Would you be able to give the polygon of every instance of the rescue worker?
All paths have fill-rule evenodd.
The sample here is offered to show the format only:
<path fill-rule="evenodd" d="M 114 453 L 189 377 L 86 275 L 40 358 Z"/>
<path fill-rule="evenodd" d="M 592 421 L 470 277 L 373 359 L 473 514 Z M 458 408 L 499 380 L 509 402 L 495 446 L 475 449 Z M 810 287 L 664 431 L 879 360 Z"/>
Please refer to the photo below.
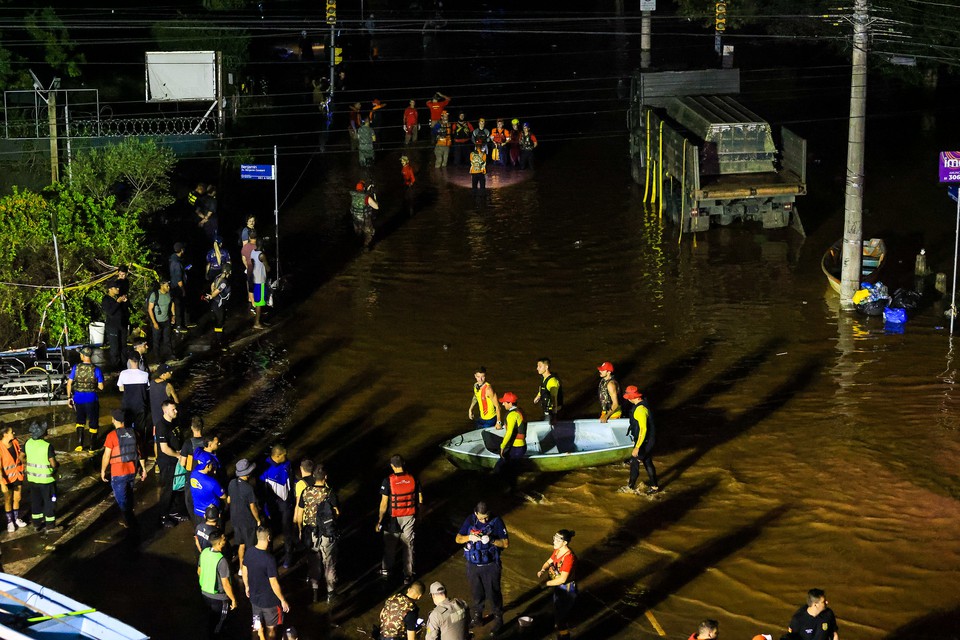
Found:
<path fill-rule="evenodd" d="M 104 379 L 102 371 L 96 365 L 92 364 L 92 347 L 86 346 L 80 349 L 81 362 L 72 368 L 67 381 L 67 392 L 69 405 L 74 408 L 76 414 L 75 431 L 77 439 L 76 452 L 82 451 L 84 447 L 85 431 L 89 433 L 89 444 L 88 451 L 93 451 L 96 447 L 99 428 L 99 393 L 104 387 Z"/>
<path fill-rule="evenodd" d="M 511 490 L 515 489 L 517 470 L 527 451 L 526 440 L 527 424 L 522 412 L 516 404 L 518 399 L 515 393 L 507 392 L 499 400 L 507 412 L 506 417 L 506 430 L 500 445 L 499 458 L 493 470 L 494 474 L 501 474 L 506 480 Z"/>
<path fill-rule="evenodd" d="M 505 164 L 506 156 L 506 151 L 505 146 L 509 140 L 509 131 L 505 128 L 503 119 L 498 119 L 494 128 L 490 131 L 490 140 L 491 144 L 490 157 L 491 161 L 501 166 Z"/>
<path fill-rule="evenodd" d="M 404 555 L 403 570 L 405 583 L 410 583 L 415 577 L 415 527 L 417 514 L 423 503 L 423 497 L 418 483 L 414 476 L 404 469 L 405 462 L 401 455 L 395 453 L 390 460 L 391 473 L 382 483 L 380 489 L 381 497 L 375 531 L 384 533 L 384 552 L 381 569 L 381 577 L 389 578 L 396 562 L 400 546 Z"/>
<path fill-rule="evenodd" d="M 605 423 L 610 419 L 617 419 L 621 417 L 622 413 L 620 403 L 620 391 L 619 384 L 613 374 L 614 370 L 614 365 L 610 362 L 604 362 L 598 368 L 600 379 L 598 389 L 599 400 L 601 409 L 600 422 Z"/>
<path fill-rule="evenodd" d="M 631 453 L 629 484 L 617 490 L 622 493 L 637 493 L 636 485 L 639 475 L 639 466 L 642 461 L 648 476 L 649 483 L 645 492 L 649 495 L 655 494 L 660 490 L 656 474 L 656 470 L 652 460 L 652 450 L 655 444 L 655 428 L 653 419 L 641 393 L 636 386 L 631 385 L 627 387 L 623 397 L 631 403 L 632 407 L 628 407 L 628 417 L 630 421 L 628 432 L 629 437 L 634 441 L 634 447 Z"/>
<path fill-rule="evenodd" d="M 550 358 L 542 358 L 537 361 L 536 371 L 541 375 L 540 387 L 533 403 L 541 405 L 545 419 L 552 425 L 558 412 L 562 408 L 563 400 L 563 392 L 560 379 L 550 372 Z"/>
<path fill-rule="evenodd" d="M 548 579 L 543 586 L 553 587 L 553 599 L 556 631 L 559 639 L 563 640 L 570 637 L 568 626 L 568 622 L 577 594 L 575 575 L 576 556 L 568 545 L 576 533 L 571 530 L 561 529 L 554 535 L 553 540 L 554 551 L 538 572 L 538 578 L 546 574 Z"/>
<path fill-rule="evenodd" d="M 186 200 L 188 208 L 191 213 L 198 214 L 197 209 L 201 200 L 205 194 L 206 184 L 202 182 L 196 184 L 196 187 L 187 196 Z"/>
<path fill-rule="evenodd" d="M 416 179 L 413 169 L 407 156 L 401 156 L 400 160 L 401 164 L 401 174 L 404 184 L 404 199 L 408 215 L 412 216 L 414 213 L 415 195 L 414 186 Z"/>
<path fill-rule="evenodd" d="M 45 532 L 57 531 L 61 528 L 55 525 L 55 511 L 56 497 L 55 474 L 59 466 L 53 447 L 44 437 L 47 431 L 46 423 L 32 422 L 29 428 L 30 437 L 24 445 L 25 463 L 25 475 L 31 497 L 31 513 L 32 521 L 37 530 Z"/>
<path fill-rule="evenodd" d="M 367 185 L 362 181 L 356 184 L 355 190 L 351 195 L 350 212 L 355 232 L 363 241 L 364 247 L 369 247 L 372 242 L 375 232 L 373 217 L 373 211 L 378 210 L 379 206 L 376 197 L 373 184 Z"/>
<path fill-rule="evenodd" d="M 376 134 L 368 119 L 364 119 L 358 131 L 357 137 L 358 141 L 359 165 L 364 168 L 373 166 L 375 153 L 374 148 L 374 144 L 377 140 Z"/>
<path fill-rule="evenodd" d="M 491 605 L 490 610 L 495 621 L 493 633 L 502 627 L 503 601 L 501 587 L 501 552 L 509 546 L 508 532 L 501 518 L 497 516 L 492 516 L 486 503 L 481 501 L 476 506 L 473 514 L 467 517 L 456 535 L 456 542 L 463 545 L 466 562 L 466 573 L 471 592 L 471 617 L 470 626 L 482 625 L 485 602 L 489 600 Z"/>
<path fill-rule="evenodd" d="M 488 145 L 491 133 L 486 127 L 484 118 L 479 118 L 477 127 L 471 132 L 471 143 L 476 147 L 482 147 L 485 154 L 489 152 Z"/>
<path fill-rule="evenodd" d="M 538 145 L 536 136 L 532 134 L 529 123 L 523 123 L 523 127 L 519 139 L 520 158 L 519 165 L 520 169 L 534 169 L 534 160 L 533 151 Z"/>
<path fill-rule="evenodd" d="M 106 436 L 101 464 L 101 478 L 103 482 L 109 482 L 121 514 L 120 524 L 124 527 L 136 526 L 134 511 L 134 483 L 139 468 L 140 480 L 145 482 L 147 475 L 146 467 L 141 451 L 141 444 L 138 434 L 133 428 L 124 426 L 124 411 L 115 409 L 111 415 L 114 429 Z M 106 477 L 109 468 L 110 478 Z"/>
<path fill-rule="evenodd" d="M 413 581 L 403 593 L 398 593 L 388 598 L 380 613 L 380 640 L 416 640 L 418 625 L 419 610 L 417 602 L 423 595 L 424 587 L 420 581 Z"/>
<path fill-rule="evenodd" d="M 484 366 L 480 366 L 474 371 L 475 382 L 473 386 L 473 397 L 468 412 L 468 418 L 475 421 L 476 430 L 495 426 L 499 429 L 503 428 L 500 406 L 493 388 L 486 380 L 486 370 Z M 479 407 L 479 414 L 474 418 L 474 407 Z"/>
<path fill-rule="evenodd" d="M 313 593 L 313 602 L 319 602 L 319 582 L 322 577 L 326 583 L 327 602 L 333 602 L 336 594 L 339 529 L 336 522 L 339 515 L 339 502 L 336 494 L 328 483 L 328 474 L 325 468 L 321 466 L 314 469 L 312 484 L 306 487 L 301 495 L 296 508 L 295 519 L 301 526 L 301 537 L 307 544 L 309 552 L 308 575 Z"/>
<path fill-rule="evenodd" d="M 426 640 L 467 640 L 469 636 L 467 617 L 468 610 L 466 605 L 460 598 L 448 599 L 445 586 L 440 582 L 433 582 L 430 587 L 430 593 L 435 606 L 426 620 Z"/>
<path fill-rule="evenodd" d="M 356 102 L 349 106 L 348 113 L 348 132 L 350 140 L 351 149 L 358 149 L 358 134 L 362 124 L 361 106 L 361 102 Z"/>
<path fill-rule="evenodd" d="M 237 608 L 237 603 L 232 584 L 229 561 L 223 556 L 223 550 L 226 545 L 226 538 L 222 533 L 216 532 L 210 536 L 211 547 L 201 550 L 197 571 L 202 598 L 208 609 L 209 614 L 208 623 L 208 636 L 213 637 L 218 637 L 229 612 Z"/>
<path fill-rule="evenodd" d="M 415 105 L 415 101 L 411 99 L 407 107 L 404 111 L 402 118 L 402 124 L 404 132 L 404 144 L 409 145 L 417 142 L 419 125 L 419 116 Z"/>
<path fill-rule="evenodd" d="M 223 329 L 225 325 L 226 303 L 229 299 L 231 292 L 230 279 L 232 270 L 231 265 L 228 261 L 223 266 L 222 270 L 211 283 L 209 293 L 204 296 L 205 300 L 209 302 L 214 325 L 214 347 L 222 348 Z"/>
<path fill-rule="evenodd" d="M 284 546 L 283 567 L 288 568 L 292 564 L 294 545 L 294 512 L 295 508 L 291 468 L 285 445 L 275 444 L 266 458 L 264 470 L 259 477 L 264 488 L 265 506 L 274 535 L 281 532 L 284 536 Z"/>
<path fill-rule="evenodd" d="M 434 128 L 440 120 L 442 115 L 447 112 L 445 110 L 451 99 L 439 92 L 436 92 L 432 99 L 426 101 L 426 105 L 429 110 L 430 116 L 431 128 Z"/>
<path fill-rule="evenodd" d="M 468 161 L 469 146 L 473 126 L 465 118 L 465 113 L 460 113 L 457 121 L 453 126 L 453 138 L 454 164 L 458 166 L 464 165 Z"/>
<path fill-rule="evenodd" d="M 511 120 L 511 128 L 508 133 L 508 138 L 509 164 L 515 167 L 519 167 L 520 157 L 520 139 L 522 132 L 520 128 L 520 121 L 515 118 Z"/>
<path fill-rule="evenodd" d="M 2 490 L 7 523 L 7 531 L 13 533 L 18 528 L 26 527 L 27 523 L 20 518 L 20 507 L 24 477 L 24 455 L 19 440 L 15 437 L 13 425 L 8 425 L 3 426 L 0 437 L 0 490 Z"/>
<path fill-rule="evenodd" d="M 432 131 L 435 137 L 434 153 L 435 157 L 435 168 L 447 167 L 450 149 L 453 140 L 452 127 L 449 122 L 448 112 L 443 111 L 440 120 L 433 124 Z"/>
<path fill-rule="evenodd" d="M 482 144 L 478 142 L 475 148 L 470 154 L 470 171 L 472 183 L 472 189 L 475 194 L 485 190 L 486 186 L 486 163 L 487 155 Z"/>

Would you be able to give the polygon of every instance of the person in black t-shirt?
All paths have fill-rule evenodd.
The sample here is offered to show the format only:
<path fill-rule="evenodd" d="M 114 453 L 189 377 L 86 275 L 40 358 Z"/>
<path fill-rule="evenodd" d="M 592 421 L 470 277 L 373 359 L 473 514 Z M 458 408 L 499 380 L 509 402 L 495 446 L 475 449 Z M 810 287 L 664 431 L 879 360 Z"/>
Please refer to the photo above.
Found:
<path fill-rule="evenodd" d="M 160 473 L 160 482 L 161 494 L 158 504 L 161 518 L 160 525 L 167 527 L 171 527 L 188 518 L 179 513 L 175 512 L 173 484 L 177 464 L 180 460 L 180 453 L 181 443 L 174 425 L 177 418 L 177 404 L 171 400 L 167 400 L 162 405 L 163 416 L 155 427 L 155 435 L 157 447 L 157 462 Z"/>
<path fill-rule="evenodd" d="M 829 604 L 825 597 L 825 593 L 822 589 L 814 588 L 808 591 L 806 606 L 800 608 L 792 617 L 788 629 L 791 635 L 799 640 L 839 640 L 838 627 L 834 613 L 827 605 Z"/>
<path fill-rule="evenodd" d="M 242 576 L 251 605 L 253 617 L 253 630 L 258 631 L 264 629 L 266 640 L 275 640 L 277 635 L 277 627 L 283 624 L 284 614 L 290 611 L 289 605 L 284 597 L 279 584 L 276 560 L 268 550 L 270 545 L 270 530 L 266 527 L 259 527 L 256 532 L 257 542 L 255 547 L 247 550 L 242 566 Z"/>
<path fill-rule="evenodd" d="M 223 533 L 219 523 L 220 512 L 216 505 L 211 505 L 205 510 L 204 521 L 197 525 L 195 529 L 195 542 L 199 553 L 211 546 L 211 540 L 215 533 Z"/>

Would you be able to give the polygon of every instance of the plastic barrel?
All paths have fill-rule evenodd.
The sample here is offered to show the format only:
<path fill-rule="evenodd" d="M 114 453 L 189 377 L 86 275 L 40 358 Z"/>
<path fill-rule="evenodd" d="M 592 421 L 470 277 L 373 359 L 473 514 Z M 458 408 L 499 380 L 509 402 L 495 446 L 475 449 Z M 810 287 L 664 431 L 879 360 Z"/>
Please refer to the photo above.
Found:
<path fill-rule="evenodd" d="M 104 342 L 105 328 L 105 324 L 102 322 L 91 322 L 89 325 L 89 333 L 90 343 L 94 345 L 100 345 Z"/>

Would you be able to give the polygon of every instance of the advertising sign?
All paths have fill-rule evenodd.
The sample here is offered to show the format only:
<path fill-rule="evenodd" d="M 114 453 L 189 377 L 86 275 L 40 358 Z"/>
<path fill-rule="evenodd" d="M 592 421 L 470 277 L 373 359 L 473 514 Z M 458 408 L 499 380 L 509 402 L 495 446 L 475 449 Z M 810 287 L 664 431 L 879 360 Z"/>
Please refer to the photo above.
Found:
<path fill-rule="evenodd" d="M 950 182 L 960 182 L 960 151 L 946 151 L 940 152 L 939 171 L 939 180 L 941 183 Z"/>

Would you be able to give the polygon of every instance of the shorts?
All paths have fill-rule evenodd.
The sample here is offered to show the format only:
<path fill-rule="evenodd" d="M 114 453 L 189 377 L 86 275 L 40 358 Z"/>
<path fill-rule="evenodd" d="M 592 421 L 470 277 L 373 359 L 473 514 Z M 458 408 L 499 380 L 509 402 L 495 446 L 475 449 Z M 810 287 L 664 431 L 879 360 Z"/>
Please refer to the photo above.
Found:
<path fill-rule="evenodd" d="M 23 482 L 18 480 L 17 481 L 7 482 L 0 482 L 0 489 L 5 493 L 8 491 L 15 491 L 21 488 Z"/>
<path fill-rule="evenodd" d="M 234 526 L 234 533 L 235 543 L 237 546 L 244 545 L 248 548 L 256 546 L 256 528 L 238 527 Z"/>
<path fill-rule="evenodd" d="M 252 605 L 253 620 L 252 627 L 254 630 L 258 630 L 262 627 L 276 627 L 283 623 L 283 614 L 282 607 L 279 605 L 273 607 L 263 608 Z"/>

